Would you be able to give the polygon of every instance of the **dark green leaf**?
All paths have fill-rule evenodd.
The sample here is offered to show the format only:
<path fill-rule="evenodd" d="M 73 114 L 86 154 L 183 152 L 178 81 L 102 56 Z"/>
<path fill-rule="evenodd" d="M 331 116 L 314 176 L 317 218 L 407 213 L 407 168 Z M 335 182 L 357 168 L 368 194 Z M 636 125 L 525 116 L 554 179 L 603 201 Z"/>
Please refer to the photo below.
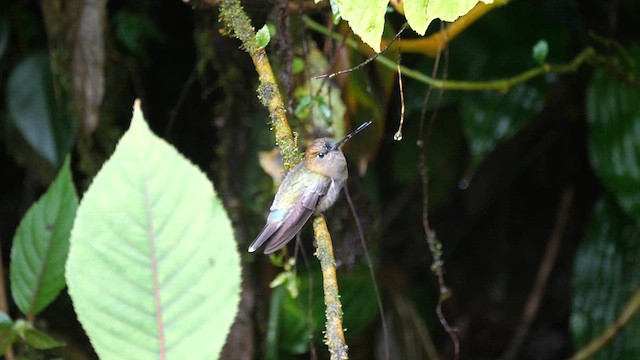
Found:
<path fill-rule="evenodd" d="M 549 46 L 546 40 L 545 39 L 541 39 L 533 46 L 532 51 L 532 56 L 536 62 L 540 65 L 543 65 L 546 61 L 549 51 Z"/>
<path fill-rule="evenodd" d="M 571 327 L 577 348 L 582 347 L 599 334 L 616 318 L 640 282 L 640 228 L 624 214 L 613 199 L 607 196 L 599 201 L 594 210 L 585 238 L 578 251 L 575 261 L 573 279 L 573 311 L 571 317 Z M 594 359 L 602 360 L 611 359 L 640 359 L 640 321 L 635 320 L 615 338 L 612 343 L 602 350 Z"/>
<path fill-rule="evenodd" d="M 16 341 L 17 335 L 13 323 L 7 314 L 1 311 L 0 312 L 0 355 L 4 355 L 9 347 Z"/>
<path fill-rule="evenodd" d="M 55 168 L 61 165 L 62 161 L 72 142 L 73 136 L 73 120 L 60 114 L 55 105 L 51 72 L 47 55 L 43 53 L 37 53 L 29 56 L 20 62 L 11 72 L 7 84 L 7 104 L 10 117 L 22 136 L 34 150 Z"/>
<path fill-rule="evenodd" d="M 511 137 L 530 119 L 543 108 L 546 98 L 546 91 L 529 83 L 524 83 L 515 87 L 505 94 L 494 92 L 486 92 L 470 95 L 462 101 L 462 113 L 464 124 L 464 131 L 468 140 L 474 165 L 478 165 L 485 155 L 499 143 Z"/>
<path fill-rule="evenodd" d="M 149 18 L 123 9 L 114 15 L 113 19 L 116 37 L 124 46 L 128 52 L 132 54 L 137 58 L 146 61 L 147 48 L 150 43 L 155 42 L 161 42 L 165 39 L 162 34 L 155 25 Z"/>
<path fill-rule="evenodd" d="M 24 320 L 18 320 L 15 325 L 15 330 L 20 338 L 26 343 L 32 347 L 39 350 L 43 350 L 55 348 L 60 347 L 65 345 L 65 344 L 54 339 L 52 337 L 45 333 L 36 329 L 30 324 Z"/>
<path fill-rule="evenodd" d="M 597 174 L 602 180 L 606 187 L 611 190 L 625 212 L 640 224 L 640 91 L 636 88 L 621 82 L 602 71 L 597 71 L 587 91 L 587 116 L 589 124 L 589 135 L 588 139 L 590 158 L 592 164 Z M 636 62 L 640 61 L 640 56 L 635 56 Z"/>
<path fill-rule="evenodd" d="M 76 211 L 78 200 L 71 176 L 68 156 L 57 177 L 45 193 L 26 213 L 19 226 L 14 237 L 11 258 L 10 278 L 12 295 L 17 306 L 25 315 L 34 315 L 38 313 L 54 300 L 65 285 L 64 269 L 68 251 L 70 233 Z"/>

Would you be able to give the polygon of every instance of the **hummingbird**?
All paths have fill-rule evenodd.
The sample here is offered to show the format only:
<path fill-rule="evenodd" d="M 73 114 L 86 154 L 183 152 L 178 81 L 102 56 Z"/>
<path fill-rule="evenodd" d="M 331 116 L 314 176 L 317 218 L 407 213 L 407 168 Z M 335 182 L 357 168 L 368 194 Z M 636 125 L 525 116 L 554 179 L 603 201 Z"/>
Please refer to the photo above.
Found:
<path fill-rule="evenodd" d="M 336 143 L 331 138 L 316 138 L 307 148 L 304 155 L 304 160 L 297 165 L 286 175 L 275 196 L 265 226 L 249 247 L 248 252 L 254 252 L 266 242 L 268 242 L 264 253 L 269 254 L 277 251 L 284 247 L 302 228 L 312 215 L 317 215 L 321 214 L 332 206 L 338 198 L 341 190 L 348 178 L 348 174 L 346 158 L 339 148 L 342 144 L 371 124 L 372 120 L 362 124 L 354 131 Z"/>

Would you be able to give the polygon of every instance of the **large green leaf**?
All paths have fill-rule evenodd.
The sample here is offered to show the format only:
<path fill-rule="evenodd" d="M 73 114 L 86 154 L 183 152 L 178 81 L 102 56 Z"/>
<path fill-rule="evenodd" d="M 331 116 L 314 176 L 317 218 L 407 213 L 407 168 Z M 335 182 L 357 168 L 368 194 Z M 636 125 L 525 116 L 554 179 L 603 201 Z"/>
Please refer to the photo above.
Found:
<path fill-rule="evenodd" d="M 573 279 L 573 311 L 571 317 L 571 328 L 577 348 L 581 348 L 598 335 L 615 319 L 640 283 L 640 229 L 622 212 L 613 199 L 606 197 L 597 204 L 588 227 L 585 239 L 579 249 L 575 261 Z M 640 321 L 636 319 L 593 359 L 640 359 Z"/>
<path fill-rule="evenodd" d="M 10 73 L 7 83 L 7 106 L 10 117 L 22 136 L 32 148 L 50 164 L 55 168 L 60 166 L 73 141 L 73 119 L 59 111 L 55 104 L 53 93 L 53 82 L 47 55 L 43 53 L 35 53 L 22 60 Z"/>
<path fill-rule="evenodd" d="M 368 45 L 376 51 L 380 51 L 381 38 L 384 30 L 385 16 L 389 0 L 334 0 L 339 9 L 340 16 L 346 20 L 353 31 Z M 417 33 L 424 35 L 428 26 L 433 20 L 438 19 L 445 21 L 453 21 L 470 11 L 479 1 L 479 0 L 460 0 L 456 1 L 444 0 L 405 0 L 403 4 L 406 18 L 410 25 Z M 480 0 L 487 3 L 490 3 L 494 0 Z"/>
<path fill-rule="evenodd" d="M 11 254 L 11 263 L 10 276 L 12 296 L 17 306 L 24 314 L 33 315 L 38 313 L 54 300 L 65 285 L 64 271 L 69 245 L 69 238 L 76 211 L 78 200 L 71 176 L 68 156 L 57 177 L 42 197 L 29 209 L 19 225 L 14 238 Z"/>
<path fill-rule="evenodd" d="M 120 140 L 114 153 L 97 175 L 81 202 L 73 229 L 66 275 L 70 293 L 79 319 L 99 356 L 103 359 L 209 359 L 218 357 L 237 311 L 240 289 L 240 260 L 229 219 L 211 184 L 203 173 L 165 142 L 151 133 L 137 105 L 130 128 Z"/>
<path fill-rule="evenodd" d="M 466 14 L 480 1 L 478 0 L 460 0 L 456 1 L 446 0 L 404 0 L 403 2 L 406 19 L 411 27 L 420 35 L 424 35 L 428 26 L 433 20 L 438 19 L 449 22 L 455 21 L 459 17 Z M 493 3 L 493 0 L 481 0 L 483 3 Z"/>
<path fill-rule="evenodd" d="M 384 29 L 385 16 L 389 0 L 336 0 L 335 2 L 339 8 L 340 16 L 347 21 L 353 32 L 359 36 L 363 42 L 379 53 L 382 34 Z"/>
<path fill-rule="evenodd" d="M 640 92 L 637 88 L 622 82 L 603 71 L 597 71 L 587 91 L 587 116 L 589 124 L 589 136 L 588 136 L 590 159 L 596 172 L 607 188 L 613 192 L 623 209 L 640 224 Z M 640 61 L 640 49 L 636 48 L 636 61 Z"/>

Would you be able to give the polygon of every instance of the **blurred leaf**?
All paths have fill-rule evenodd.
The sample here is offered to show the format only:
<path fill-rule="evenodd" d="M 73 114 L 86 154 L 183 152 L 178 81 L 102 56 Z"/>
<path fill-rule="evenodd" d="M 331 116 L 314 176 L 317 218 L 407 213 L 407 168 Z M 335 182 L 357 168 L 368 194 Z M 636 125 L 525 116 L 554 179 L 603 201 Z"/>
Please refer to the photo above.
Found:
<path fill-rule="evenodd" d="M 587 101 L 586 106 L 589 129 L 588 143 L 591 163 L 606 187 L 611 190 L 624 211 L 640 224 L 640 90 L 630 85 L 621 82 L 602 71 L 597 71 L 594 76 L 587 90 Z M 632 49 L 636 63 L 640 61 L 640 46 Z"/>
<path fill-rule="evenodd" d="M 25 343 L 36 349 L 43 350 L 55 348 L 60 347 L 65 345 L 65 344 L 54 339 L 45 333 L 36 329 L 30 324 L 24 320 L 18 320 L 15 325 L 15 330 L 18 336 L 23 339 Z"/>
<path fill-rule="evenodd" d="M 135 108 L 130 128 L 122 137 L 114 153 L 98 173 L 81 201 L 73 228 L 66 275 L 70 294 L 77 314 L 97 353 L 102 359 L 186 359 L 218 357 L 237 311 L 240 298 L 240 260 L 230 221 L 212 185 L 203 173 L 168 144 L 153 134 L 144 120 L 138 103 Z"/>
<path fill-rule="evenodd" d="M 336 0 L 335 4 L 339 7 L 339 12 L 334 11 L 334 14 L 339 13 L 341 17 L 347 21 L 353 32 L 361 38 L 363 42 L 377 52 L 379 52 L 389 0 Z M 476 0 L 461 0 L 457 1 L 441 0 L 404 0 L 403 4 L 407 20 L 412 28 L 420 35 L 424 35 L 429 24 L 437 18 L 450 22 L 467 13 L 480 1 Z M 486 0 L 487 4 L 494 0 Z"/>
<path fill-rule="evenodd" d="M 138 59 L 144 62 L 148 60 L 146 56 L 147 52 L 147 46 L 152 42 L 160 42 L 164 41 L 164 37 L 153 22 L 146 17 L 126 10 L 121 10 L 113 16 L 113 22 L 117 39 L 123 44 L 127 51 L 133 55 Z"/>
<path fill-rule="evenodd" d="M 546 61 L 549 51 L 549 46 L 546 40 L 542 39 L 541 39 L 533 46 L 532 51 L 532 56 L 535 61 L 540 65 L 543 65 Z"/>
<path fill-rule="evenodd" d="M 269 44 L 271 37 L 270 30 L 269 32 L 269 28 L 266 23 L 261 29 L 257 31 L 256 36 L 256 40 L 260 48 L 264 48 Z"/>
<path fill-rule="evenodd" d="M 17 334 L 14 328 L 13 323 L 7 314 L 1 311 L 0 312 L 0 355 L 4 355 L 9 347 L 14 343 L 17 338 Z"/>
<path fill-rule="evenodd" d="M 453 22 L 459 17 L 467 13 L 481 1 L 475 0 L 460 0 L 456 1 L 444 0 L 404 0 L 403 3 L 406 18 L 411 28 L 419 34 L 424 35 L 430 23 L 436 19 L 441 19 L 442 21 Z M 494 0 L 481 0 L 485 3 L 492 3 Z"/>
<path fill-rule="evenodd" d="M 598 335 L 616 318 L 640 282 L 640 228 L 624 214 L 611 197 L 607 196 L 597 203 L 584 239 L 579 248 L 574 265 L 573 282 L 573 310 L 570 323 L 576 347 L 581 348 Z M 607 346 L 593 358 L 599 360 L 612 359 L 640 359 L 640 322 L 637 318 Z"/>
<path fill-rule="evenodd" d="M 105 89 L 105 76 L 104 72 L 105 56 L 105 46 L 104 42 L 106 21 L 106 0 L 81 1 L 80 17 L 77 21 L 77 28 L 73 53 L 73 98 L 75 107 L 79 115 L 79 124 L 80 130 L 85 137 L 93 133 L 99 122 L 99 112 Z"/>
<path fill-rule="evenodd" d="M 465 134 L 468 140 L 472 158 L 472 166 L 477 166 L 488 152 L 492 150 L 497 144 L 510 138 L 526 123 L 543 108 L 547 95 L 547 88 L 543 90 L 529 83 L 524 83 L 512 88 L 506 95 L 494 92 L 484 92 L 477 94 L 470 94 L 461 102 Z"/>
<path fill-rule="evenodd" d="M 9 24 L 4 16 L 0 16 L 0 60 L 3 57 L 6 50 L 10 35 L 10 29 Z"/>
<path fill-rule="evenodd" d="M 10 271 L 11 291 L 14 301 L 22 313 L 28 315 L 36 315 L 54 300 L 65 286 L 64 269 L 68 251 L 70 234 L 78 202 L 78 198 L 71 177 L 69 156 L 67 157 L 57 177 L 42 197 L 34 204 L 29 209 L 21 221 L 14 237 L 11 255 Z"/>
<path fill-rule="evenodd" d="M 272 297 L 272 306 L 270 314 L 270 326 L 266 337 L 274 342 L 269 344 L 268 349 L 277 341 L 277 347 L 287 354 L 302 354 L 308 350 L 309 345 L 310 325 L 312 328 L 314 341 L 321 344 L 324 339 L 325 321 L 325 310 L 322 279 L 319 272 L 315 271 L 309 274 L 302 274 L 298 275 L 301 296 L 296 299 L 292 298 L 283 287 L 275 288 Z M 350 275 L 344 276 L 339 279 L 339 284 L 344 315 L 343 323 L 345 328 L 347 337 L 356 336 L 371 325 L 378 317 L 378 309 L 374 290 L 368 272 L 363 271 Z M 309 320 L 309 289 L 312 285 L 311 311 L 313 318 Z M 274 360 L 281 358 L 283 354 L 279 354 Z"/>
<path fill-rule="evenodd" d="M 10 317 L 5 312 L 1 311 L 0 312 L 0 333 L 5 331 L 13 326 L 13 323 Z"/>
<path fill-rule="evenodd" d="M 302 72 L 305 68 L 305 63 L 303 59 L 299 57 L 294 57 L 292 63 L 292 71 L 294 75 L 296 75 Z"/>
<path fill-rule="evenodd" d="M 332 82 L 325 79 L 311 79 L 295 89 L 294 96 L 298 103 L 295 110 L 296 116 L 303 120 L 310 119 L 313 129 L 309 129 L 308 133 L 317 133 L 318 129 L 326 133 L 322 135 L 337 138 L 343 138 L 346 134 L 344 120 L 346 108 L 342 98 L 342 91 Z M 322 52 L 315 47 L 310 46 L 307 52 L 306 62 L 307 74 L 311 76 L 323 74 L 329 70 L 329 63 Z"/>
<path fill-rule="evenodd" d="M 531 56 L 531 47 L 526 44 L 534 44 L 542 37 L 548 42 L 549 51 L 548 62 L 566 62 L 566 50 L 568 42 L 567 29 L 561 26 L 538 8 L 526 2 L 513 2 L 500 10 L 489 13 L 479 22 L 473 24 L 473 31 L 464 31 L 451 45 L 448 77 L 452 79 L 481 80 L 492 80 L 510 77 L 527 70 L 537 65 Z M 543 108 L 552 85 L 558 78 L 554 75 L 548 75 L 525 82 L 512 88 L 506 93 L 487 91 L 474 93 L 462 92 L 446 92 L 438 105 L 435 93 L 431 95 L 429 106 L 447 106 L 457 102 L 461 107 L 465 135 L 468 141 L 472 157 L 471 170 L 476 167 L 495 146 L 513 136 L 525 124 Z M 425 90 L 420 90 L 421 85 L 411 84 L 407 91 L 407 117 L 418 114 L 421 109 Z M 434 61 L 428 60 L 423 64 L 422 71 L 431 72 Z M 521 25 L 513 28 L 514 23 Z"/>
<path fill-rule="evenodd" d="M 59 167 L 72 142 L 73 136 L 73 127 L 71 119 L 59 113 L 53 95 L 52 78 L 47 55 L 43 53 L 35 53 L 25 58 L 11 71 L 7 84 L 7 104 L 10 117 L 23 137 L 35 151 L 54 167 Z"/>

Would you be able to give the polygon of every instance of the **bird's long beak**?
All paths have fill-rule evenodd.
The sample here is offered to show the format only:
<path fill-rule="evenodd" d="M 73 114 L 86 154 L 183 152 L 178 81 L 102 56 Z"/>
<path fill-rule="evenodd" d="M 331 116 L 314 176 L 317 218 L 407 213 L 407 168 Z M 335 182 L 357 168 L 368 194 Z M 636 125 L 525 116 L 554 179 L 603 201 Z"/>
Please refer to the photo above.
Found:
<path fill-rule="evenodd" d="M 362 124 L 352 132 L 348 134 L 345 138 L 336 143 L 331 149 L 331 151 L 338 149 L 341 145 L 363 130 L 367 127 L 372 123 L 372 119 Z"/>

